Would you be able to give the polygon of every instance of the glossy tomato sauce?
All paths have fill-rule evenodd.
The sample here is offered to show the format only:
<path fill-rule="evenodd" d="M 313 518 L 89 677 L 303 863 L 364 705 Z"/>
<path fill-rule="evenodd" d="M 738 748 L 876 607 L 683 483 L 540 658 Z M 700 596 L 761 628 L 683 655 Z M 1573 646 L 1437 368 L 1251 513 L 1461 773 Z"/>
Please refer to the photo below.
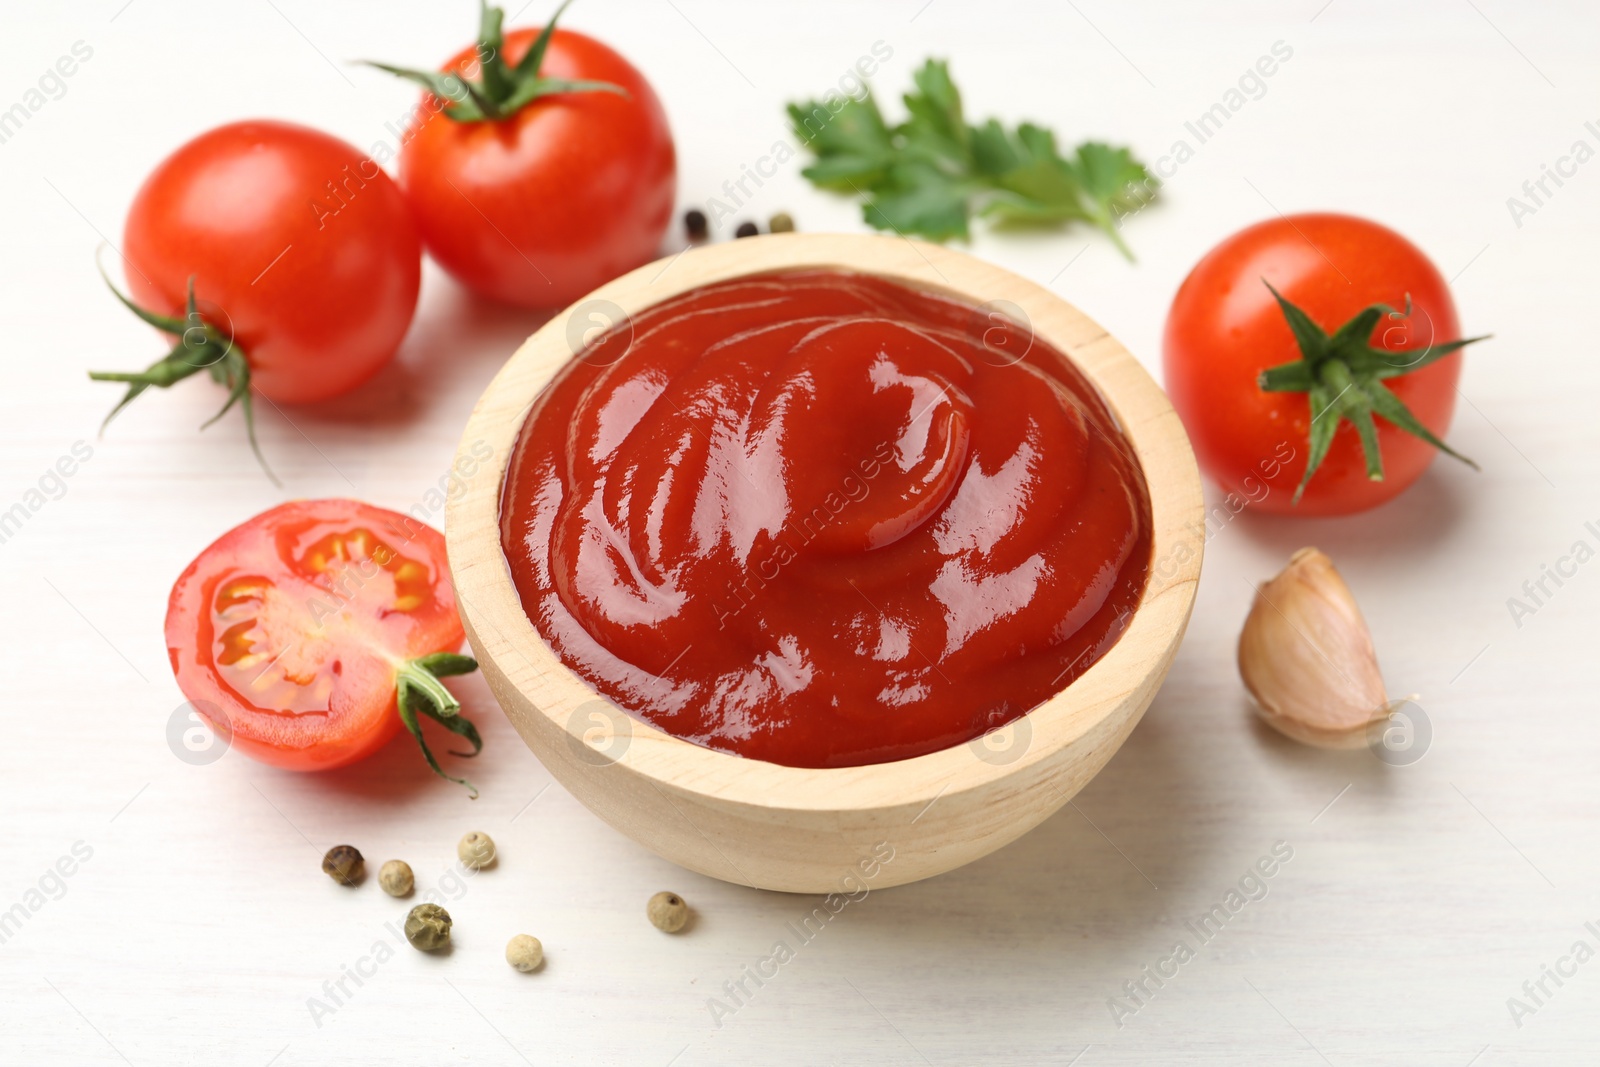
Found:
<path fill-rule="evenodd" d="M 709 286 L 658 304 L 595 340 L 537 398 L 522 430 L 502 492 L 502 542 L 525 611 L 558 656 L 618 706 L 678 737 L 720 751 L 802 768 L 853 766 L 913 757 L 972 740 L 1022 715 L 1079 676 L 1115 643 L 1143 592 L 1150 556 L 1150 507 L 1145 482 L 1130 445 L 1090 383 L 1063 355 L 996 314 L 869 275 L 813 270 L 767 274 Z"/>

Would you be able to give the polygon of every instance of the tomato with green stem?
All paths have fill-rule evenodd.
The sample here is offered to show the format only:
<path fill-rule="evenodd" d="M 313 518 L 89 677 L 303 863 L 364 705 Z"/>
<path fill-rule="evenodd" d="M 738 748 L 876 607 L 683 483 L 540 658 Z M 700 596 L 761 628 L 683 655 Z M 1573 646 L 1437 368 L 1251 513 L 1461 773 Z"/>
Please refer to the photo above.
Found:
<path fill-rule="evenodd" d="M 294 770 L 324 770 L 351 764 L 382 748 L 403 725 L 417 742 L 434 773 L 472 788 L 466 780 L 445 774 L 426 741 L 419 721 L 425 717 L 468 741 L 474 756 L 482 747 L 480 736 L 440 677 L 474 671 L 475 661 L 456 652 L 464 640 L 441 533 L 402 514 L 350 500 L 293 501 L 265 511 L 223 535 L 187 566 L 171 590 L 165 626 L 170 661 L 180 689 L 201 715 L 234 746 L 255 759 Z"/>
<path fill-rule="evenodd" d="M 1360 512 L 1393 498 L 1419 478 L 1439 451 L 1477 467 L 1443 442 L 1454 410 L 1463 347 L 1483 338 L 1461 339 L 1456 309 L 1445 280 L 1424 254 L 1401 235 L 1368 219 L 1322 213 L 1279 217 L 1250 226 L 1223 241 L 1199 261 L 1177 291 L 1167 320 L 1163 343 L 1164 385 L 1191 438 L 1200 466 L 1225 490 L 1264 512 L 1330 516 Z"/>
<path fill-rule="evenodd" d="M 422 85 L 428 92 L 399 153 L 398 176 L 431 256 L 462 283 L 497 300 L 529 307 L 561 307 L 617 276 L 655 258 L 671 218 L 676 184 L 675 152 L 664 109 L 644 76 L 616 51 L 588 35 L 556 28 L 564 3 L 545 28 L 502 31 L 503 10 L 483 4 L 478 44 L 462 50 L 437 72 L 371 64 Z"/>
<path fill-rule="evenodd" d="M 91 372 L 91 379 L 126 383 L 127 389 L 107 421 L 150 387 L 165 388 L 204 370 L 229 391 L 221 414 L 236 405 L 242 409 L 254 449 L 253 393 L 277 403 L 311 403 L 346 393 L 366 381 L 395 356 L 414 313 L 420 284 L 421 242 L 403 196 L 383 170 L 354 147 L 319 131 L 284 122 L 257 120 L 228 124 L 199 135 L 164 159 L 145 180 L 128 211 L 122 251 L 131 298 L 116 294 L 137 316 L 173 338 L 172 351 L 142 372 Z"/>

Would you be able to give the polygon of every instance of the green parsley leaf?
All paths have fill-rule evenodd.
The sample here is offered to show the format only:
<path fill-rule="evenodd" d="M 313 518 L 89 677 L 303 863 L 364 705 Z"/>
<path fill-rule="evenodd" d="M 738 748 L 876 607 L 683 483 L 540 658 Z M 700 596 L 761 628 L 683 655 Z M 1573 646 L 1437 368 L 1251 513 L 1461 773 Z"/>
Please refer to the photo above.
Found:
<path fill-rule="evenodd" d="M 844 97 L 839 111 L 831 110 L 825 103 L 789 104 L 788 108 L 792 129 L 801 142 L 810 145 L 817 161 L 802 171 L 803 175 L 819 187 L 844 192 L 859 191 L 876 185 L 884 179 L 895 154 L 890 132 L 874 99 L 868 92 L 862 99 Z"/>
<path fill-rule="evenodd" d="M 968 237 L 967 191 L 953 182 L 933 163 L 909 160 L 892 164 L 885 179 L 876 186 L 863 209 L 864 220 L 875 228 L 893 230 L 900 233 L 917 233 L 937 240 Z"/>
<path fill-rule="evenodd" d="M 1132 256 L 1116 230 L 1121 219 L 1149 202 L 1160 184 L 1128 149 L 1090 141 L 1078 146 L 1070 156 L 1061 154 L 1051 130 L 1025 122 L 1011 131 L 994 118 L 973 126 L 966 121 L 959 92 L 944 61 L 930 59 L 913 74 L 914 90 L 903 97 L 908 117 L 899 126 L 889 126 L 870 91 L 857 98 L 832 94 L 822 100 L 791 103 L 787 109 L 792 130 L 816 158 L 802 173 L 818 187 L 863 198 L 863 218 L 871 226 L 940 241 L 968 237 L 971 215 L 983 215 L 999 226 L 1058 225 L 1081 220 L 1101 228 L 1131 260 Z"/>

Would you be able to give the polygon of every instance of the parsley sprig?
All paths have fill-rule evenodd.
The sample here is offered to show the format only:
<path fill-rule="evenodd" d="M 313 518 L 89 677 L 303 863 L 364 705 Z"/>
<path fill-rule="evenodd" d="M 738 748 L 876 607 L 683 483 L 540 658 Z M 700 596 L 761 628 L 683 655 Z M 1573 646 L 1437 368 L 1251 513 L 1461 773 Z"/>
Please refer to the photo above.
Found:
<path fill-rule="evenodd" d="M 913 76 L 916 90 L 903 96 L 908 116 L 900 125 L 889 126 L 870 91 L 838 101 L 808 101 L 787 105 L 793 131 L 816 158 L 802 173 L 818 187 L 864 197 L 863 216 L 868 225 L 940 241 L 969 236 L 969 221 L 974 212 L 1001 225 L 1053 225 L 1084 220 L 1102 229 L 1129 259 L 1133 257 L 1116 230 L 1120 219 L 1149 201 L 1159 183 L 1127 149 L 1091 141 L 1079 145 L 1069 157 L 1060 153 L 1052 130 L 1027 122 L 1009 130 L 994 118 L 973 126 L 965 120 L 960 94 L 944 61 L 929 59 Z"/>

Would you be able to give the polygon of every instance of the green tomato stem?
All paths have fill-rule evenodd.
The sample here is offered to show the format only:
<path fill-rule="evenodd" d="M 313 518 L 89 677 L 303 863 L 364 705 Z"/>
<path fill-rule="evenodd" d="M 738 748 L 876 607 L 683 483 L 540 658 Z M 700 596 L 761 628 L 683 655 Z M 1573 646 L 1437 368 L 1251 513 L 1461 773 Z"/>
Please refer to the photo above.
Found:
<path fill-rule="evenodd" d="M 1478 465 L 1449 447 L 1427 427 L 1383 384 L 1383 380 L 1410 374 L 1486 337 L 1470 338 L 1437 343 L 1418 353 L 1373 349 L 1369 336 L 1382 317 L 1405 318 L 1412 312 L 1409 295 L 1404 313 L 1379 303 L 1361 310 L 1331 335 L 1263 279 L 1279 306 L 1301 352 L 1299 359 L 1262 370 L 1256 382 L 1264 392 L 1306 392 L 1310 406 L 1309 449 L 1305 473 L 1292 499 L 1296 504 L 1327 454 L 1340 421 L 1348 420 L 1360 438 L 1368 479 L 1380 482 L 1385 475 L 1374 415 L 1476 469 Z"/>
<path fill-rule="evenodd" d="M 467 673 L 476 669 L 478 663 L 470 657 L 448 652 L 441 652 L 401 662 L 396 668 L 397 710 L 403 724 L 416 742 L 429 766 L 438 776 L 466 787 L 474 800 L 479 792 L 467 779 L 454 777 L 445 773 L 426 741 L 418 717 L 423 714 L 473 745 L 471 752 L 451 751 L 451 755 L 470 759 L 482 749 L 482 740 L 474 725 L 460 714 L 461 703 L 440 680 L 441 676 Z"/>

